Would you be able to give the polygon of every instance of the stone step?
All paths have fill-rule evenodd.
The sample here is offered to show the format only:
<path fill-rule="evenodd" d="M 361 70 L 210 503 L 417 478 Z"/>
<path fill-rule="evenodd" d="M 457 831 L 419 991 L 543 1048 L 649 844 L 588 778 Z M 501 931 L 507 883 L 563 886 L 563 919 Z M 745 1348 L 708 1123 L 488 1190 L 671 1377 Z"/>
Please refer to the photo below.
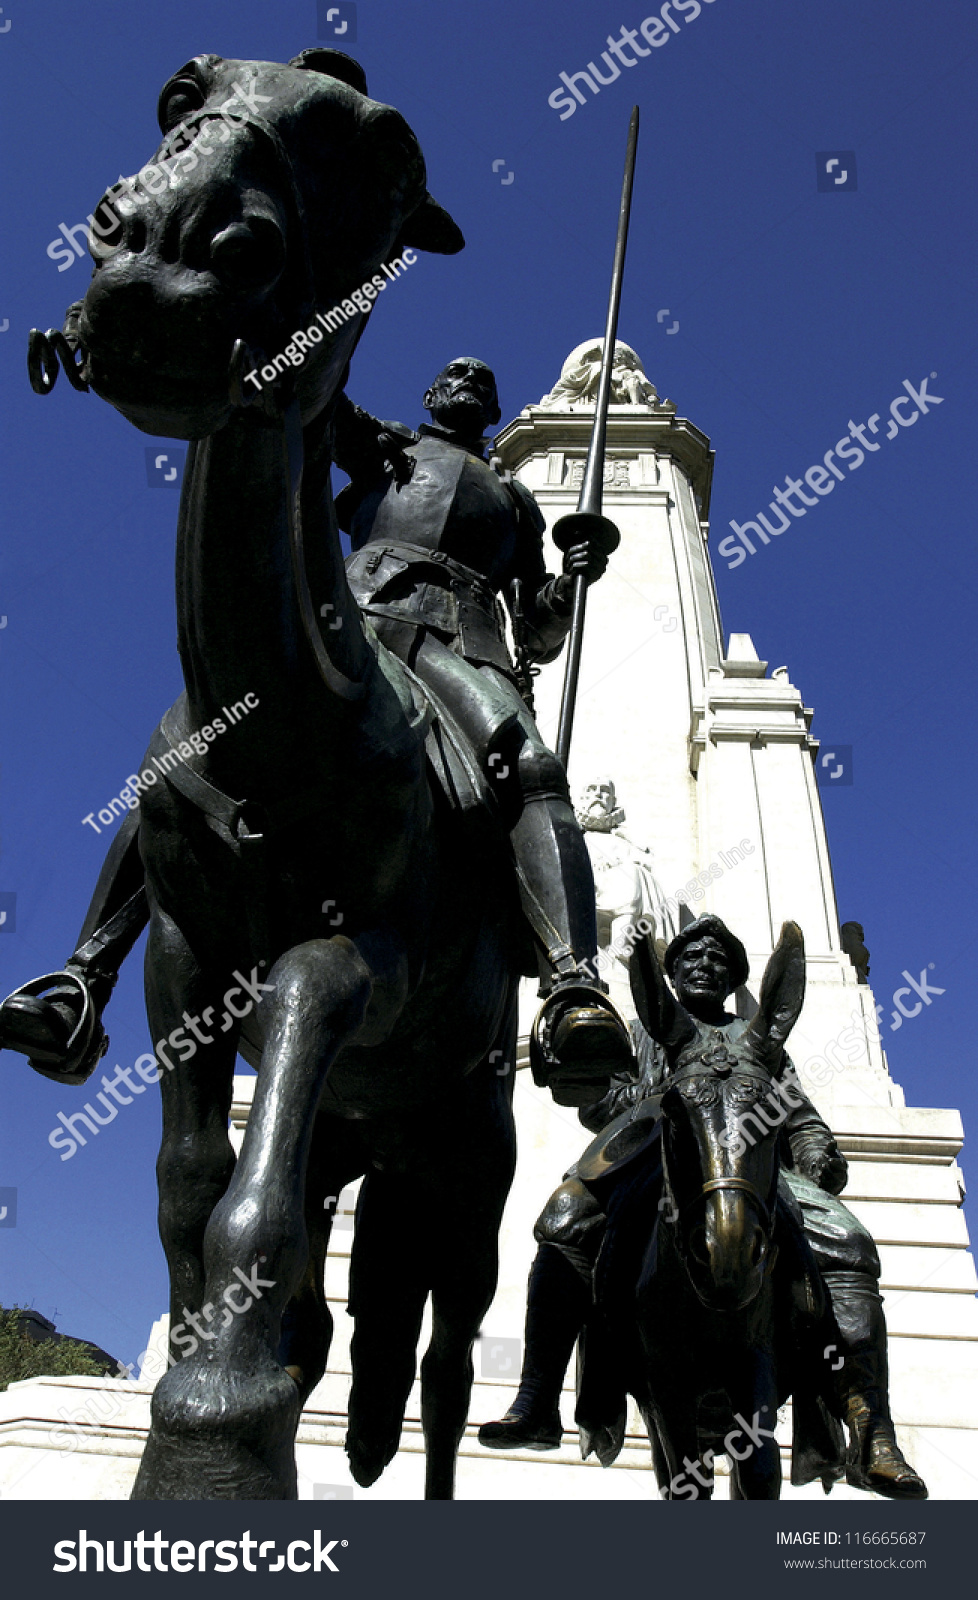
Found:
<path fill-rule="evenodd" d="M 841 1198 L 848 1205 L 854 1200 L 941 1204 L 959 1207 L 963 1200 L 963 1179 L 958 1165 L 914 1164 L 901 1161 L 885 1161 L 850 1158 L 848 1184 Z"/>
<path fill-rule="evenodd" d="M 961 1249 L 883 1245 L 879 1250 L 882 1269 L 881 1286 L 885 1289 L 925 1289 L 930 1292 L 940 1292 L 974 1294 L 978 1289 L 978 1275 L 972 1253 Z"/>
<path fill-rule="evenodd" d="M 910 1245 L 941 1245 L 968 1249 L 969 1239 L 963 1211 L 950 1205 L 935 1205 L 850 1199 L 847 1194 L 844 1199 L 859 1220 L 867 1227 L 877 1244 Z"/>

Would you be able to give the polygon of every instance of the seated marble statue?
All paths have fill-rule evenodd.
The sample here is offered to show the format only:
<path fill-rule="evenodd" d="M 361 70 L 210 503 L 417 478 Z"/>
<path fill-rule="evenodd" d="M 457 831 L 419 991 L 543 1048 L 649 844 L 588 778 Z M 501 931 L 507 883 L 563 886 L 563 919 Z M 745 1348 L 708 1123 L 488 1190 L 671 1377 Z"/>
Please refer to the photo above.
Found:
<path fill-rule="evenodd" d="M 593 339 L 575 348 L 565 361 L 557 385 L 539 401 L 541 408 L 551 410 L 570 410 L 582 405 L 594 405 L 600 374 L 604 339 Z M 611 388 L 611 404 L 645 405 L 659 411 L 676 411 L 672 401 L 660 401 L 654 384 L 646 377 L 642 363 L 636 352 L 622 341 L 616 341 Z"/>

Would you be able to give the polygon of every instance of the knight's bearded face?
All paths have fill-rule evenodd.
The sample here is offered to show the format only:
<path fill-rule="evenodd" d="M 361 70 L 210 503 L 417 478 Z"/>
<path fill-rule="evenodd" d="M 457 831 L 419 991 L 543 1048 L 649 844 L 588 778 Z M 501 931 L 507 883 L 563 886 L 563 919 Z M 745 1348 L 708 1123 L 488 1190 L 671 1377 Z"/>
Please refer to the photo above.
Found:
<path fill-rule="evenodd" d="M 481 435 L 487 427 L 499 422 L 500 412 L 495 378 L 490 368 L 483 363 L 472 359 L 463 358 L 451 363 L 439 373 L 424 397 L 423 404 L 439 427 L 471 437 Z"/>

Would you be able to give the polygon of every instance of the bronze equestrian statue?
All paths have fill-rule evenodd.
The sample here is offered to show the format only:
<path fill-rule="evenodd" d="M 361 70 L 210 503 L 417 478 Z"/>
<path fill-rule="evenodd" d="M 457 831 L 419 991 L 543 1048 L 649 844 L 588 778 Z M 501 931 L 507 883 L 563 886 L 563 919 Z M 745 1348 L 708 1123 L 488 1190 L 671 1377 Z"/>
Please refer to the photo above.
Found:
<path fill-rule="evenodd" d="M 732 1051 L 750 1025 L 724 1008 L 726 997 L 747 982 L 749 971 L 745 948 L 718 917 L 706 915 L 689 924 L 665 951 L 664 965 L 678 997 L 678 1007 L 664 984 L 651 940 L 642 941 L 631 958 L 632 985 L 640 1020 L 632 1026 L 641 1073 L 637 1082 L 617 1081 L 607 1095 L 579 1111 L 581 1122 L 599 1135 L 545 1206 L 534 1230 L 539 1246 L 529 1279 L 523 1369 L 519 1390 L 507 1415 L 480 1428 L 480 1441 L 489 1448 L 550 1450 L 559 1446 L 562 1431 L 558 1403 L 566 1367 L 578 1336 L 591 1315 L 594 1276 L 612 1215 L 621 1215 L 631 1185 L 644 1191 L 653 1224 L 663 1204 L 660 1108 L 681 1056 L 716 1045 Z M 881 1265 L 871 1236 L 836 1196 L 846 1186 L 846 1163 L 829 1129 L 802 1090 L 783 1050 L 772 1069 L 776 1089 L 762 1102 L 763 1119 L 744 1120 L 748 1132 L 778 1126 L 782 1168 L 778 1202 L 790 1232 L 792 1221 L 801 1228 L 829 1302 L 831 1361 L 835 1406 L 850 1432 L 844 1473 L 850 1485 L 897 1499 L 925 1498 L 927 1489 L 899 1450 L 889 1410 L 886 1328 L 878 1286 Z M 616 1456 L 621 1441 L 593 1429 L 588 1442 L 603 1459 Z M 806 1465 L 796 1459 L 802 1481 L 835 1476 L 814 1454 Z M 640 1260 L 632 1259 L 632 1292 L 638 1279 Z"/>
<path fill-rule="evenodd" d="M 335 51 L 310 49 L 286 65 L 197 56 L 163 86 L 159 164 L 187 151 L 186 169 L 146 208 L 122 204 L 116 230 L 93 240 L 94 280 L 62 333 L 34 338 L 31 381 L 45 393 L 62 362 L 73 387 L 91 387 L 143 431 L 191 440 L 177 531 L 178 644 L 187 689 L 154 733 L 145 760 L 166 768 L 114 840 L 73 962 L 21 989 L 3 1005 L 2 1039 L 55 1081 L 84 1082 L 105 1049 L 99 1013 L 148 904 L 147 1008 L 161 1076 L 160 1229 L 171 1277 L 171 1328 L 192 1311 L 215 1331 L 159 1380 L 135 1498 L 295 1498 L 294 1436 L 302 1404 L 324 1371 L 331 1327 L 322 1284 L 332 1196 L 362 1174 L 351 1281 L 354 1375 L 347 1446 L 357 1482 L 372 1483 L 396 1451 L 425 1302 L 432 1297 L 433 1335 L 421 1368 L 427 1497 L 450 1498 L 471 1387 L 471 1348 L 496 1287 L 498 1226 L 513 1170 L 512 1076 L 494 1063 L 515 1060 L 517 978 L 541 966 L 552 992 L 541 1018 L 541 1060 L 555 1096 L 570 1104 L 594 1097 L 628 1061 L 621 1023 L 603 994 L 575 974 L 594 951 L 593 889 L 563 781 L 519 699 L 491 596 L 518 577 L 529 656 L 555 653 L 566 618 L 567 586 L 543 571 L 538 514 L 482 457 L 481 430 L 498 412 L 492 380 L 479 363 L 457 363 L 432 386 L 433 432 L 407 444 L 351 410 L 341 397 L 366 311 L 327 331 L 307 359 L 258 391 L 245 380 L 316 317 L 409 248 L 457 252 L 462 235 L 428 193 L 418 143 L 398 113 L 369 99 L 361 68 Z M 349 517 L 363 546 L 346 578 L 328 472 L 338 448 L 355 469 Z M 253 1110 L 237 1163 L 226 1134 L 237 1051 L 259 1070 Z M 261 972 L 259 1005 L 225 1031 L 205 1031 L 233 972 Z M 200 756 L 185 741 L 248 690 L 260 707 Z M 413 510 L 399 540 L 391 516 L 399 496 L 441 496 L 442 522 Z M 242 1315 L 228 1293 L 259 1275 L 263 1292 Z M 568 552 L 567 573 L 600 573 L 587 546 Z M 201 1046 L 170 1059 L 191 1026 Z M 400 541 L 416 548 L 399 573 Z"/>

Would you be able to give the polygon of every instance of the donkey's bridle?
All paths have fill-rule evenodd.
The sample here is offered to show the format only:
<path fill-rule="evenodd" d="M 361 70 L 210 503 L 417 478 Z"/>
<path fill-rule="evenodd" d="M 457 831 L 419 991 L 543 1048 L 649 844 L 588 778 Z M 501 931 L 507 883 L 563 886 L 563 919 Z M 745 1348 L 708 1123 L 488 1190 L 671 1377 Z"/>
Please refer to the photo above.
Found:
<path fill-rule="evenodd" d="M 770 1231 L 772 1223 L 771 1205 L 768 1200 L 749 1179 L 733 1176 L 710 1180 L 702 1185 L 698 1193 L 681 1208 L 684 1211 L 712 1193 L 732 1190 L 746 1192 L 759 1208 L 766 1230 Z"/>

